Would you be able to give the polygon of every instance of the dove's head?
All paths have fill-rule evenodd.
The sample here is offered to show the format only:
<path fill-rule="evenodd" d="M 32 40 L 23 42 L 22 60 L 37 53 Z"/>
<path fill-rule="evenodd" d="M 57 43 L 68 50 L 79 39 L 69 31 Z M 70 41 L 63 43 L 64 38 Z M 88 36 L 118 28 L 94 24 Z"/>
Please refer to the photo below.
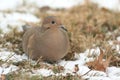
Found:
<path fill-rule="evenodd" d="M 42 25 L 42 30 L 47 31 L 45 30 L 56 29 L 63 28 L 64 26 L 63 27 L 62 23 L 57 17 L 53 16 L 49 16 L 45 18 L 44 19 Z"/>

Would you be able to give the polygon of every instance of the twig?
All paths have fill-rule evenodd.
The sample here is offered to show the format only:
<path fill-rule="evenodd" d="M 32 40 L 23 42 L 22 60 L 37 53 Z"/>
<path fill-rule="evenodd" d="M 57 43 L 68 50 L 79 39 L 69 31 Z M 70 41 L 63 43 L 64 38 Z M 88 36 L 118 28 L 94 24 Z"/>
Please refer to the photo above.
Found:
<path fill-rule="evenodd" d="M 91 69 L 84 74 L 79 77 L 81 77 L 87 74 L 91 71 L 93 70 Z"/>

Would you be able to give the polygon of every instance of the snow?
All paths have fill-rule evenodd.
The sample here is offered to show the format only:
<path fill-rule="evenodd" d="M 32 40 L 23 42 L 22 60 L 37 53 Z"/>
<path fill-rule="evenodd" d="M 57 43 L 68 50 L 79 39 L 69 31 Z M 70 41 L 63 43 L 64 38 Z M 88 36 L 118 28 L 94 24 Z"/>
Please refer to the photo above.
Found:
<path fill-rule="evenodd" d="M 78 4 L 83 4 L 84 0 L 75 0 L 77 1 L 71 0 L 48 0 L 50 1 L 46 0 L 43 1 L 39 0 L 30 0 L 25 2 L 28 2 L 26 3 L 33 4 L 39 7 L 48 6 L 52 8 L 69 8 Z"/>
<path fill-rule="evenodd" d="M 33 71 L 34 75 L 41 75 L 46 77 L 49 76 L 54 75 L 53 71 L 51 70 L 46 69 L 42 68 L 44 69 L 34 70 Z"/>
<path fill-rule="evenodd" d="M 63 60 L 59 62 L 59 65 L 64 66 L 65 69 L 69 71 L 69 70 L 73 72 L 72 70 L 73 70 L 75 65 L 78 64 L 80 64 L 78 66 L 85 64 L 85 62 L 87 58 L 87 57 L 83 55 L 85 54 L 80 54 L 82 55 L 79 55 L 79 59 L 74 61 L 65 61 Z"/>
<path fill-rule="evenodd" d="M 11 10 L 12 8 L 12 10 L 18 7 L 23 4 L 22 0 L 0 0 L 0 4 L 1 2 L 0 6 L 0 10 Z"/>
<path fill-rule="evenodd" d="M 112 49 L 118 51 L 116 52 L 120 54 L 120 44 L 115 44 L 114 45 L 114 41 L 110 40 L 108 42 L 112 47 Z M 120 41 L 120 37 L 119 35 L 116 39 L 117 42 L 119 43 Z"/>
<path fill-rule="evenodd" d="M 3 33 L 9 32 L 11 29 L 12 28 L 17 28 L 18 31 L 23 31 L 22 26 L 25 25 L 26 22 L 34 22 L 32 23 L 38 22 L 41 20 L 39 19 L 35 16 L 29 13 L 17 13 L 19 12 L 8 13 L 0 12 L 0 29 L 4 30 L 3 31 Z"/>
<path fill-rule="evenodd" d="M 117 77 L 119 77 L 120 79 L 120 68 L 114 67 L 109 67 L 107 70 L 108 76 L 112 78 Z"/>
<path fill-rule="evenodd" d="M 7 74 L 11 72 L 15 71 L 19 69 L 18 67 L 13 65 L 8 65 L 10 66 L 5 67 L 7 66 L 0 66 L 0 74 Z"/>
<path fill-rule="evenodd" d="M 91 0 L 92 2 L 97 3 L 100 7 L 104 7 L 109 9 L 117 11 L 118 10 L 120 10 L 120 0 Z"/>
<path fill-rule="evenodd" d="M 4 51 L 0 52 L 0 60 L 5 61 L 11 61 L 16 62 L 24 60 L 27 60 L 28 58 L 25 54 L 21 55 L 18 55 L 13 52 L 7 51 Z"/>
<path fill-rule="evenodd" d="M 120 41 L 120 36 L 119 37 L 118 35 L 117 40 Z"/>
<path fill-rule="evenodd" d="M 112 80 L 110 78 L 106 77 L 91 77 L 91 78 L 87 80 Z M 116 79 L 115 78 L 115 80 L 116 80 Z"/>
<path fill-rule="evenodd" d="M 83 53 L 87 56 L 88 54 L 89 56 L 98 55 L 100 54 L 100 50 L 99 47 L 97 47 L 93 49 L 88 49 Z"/>

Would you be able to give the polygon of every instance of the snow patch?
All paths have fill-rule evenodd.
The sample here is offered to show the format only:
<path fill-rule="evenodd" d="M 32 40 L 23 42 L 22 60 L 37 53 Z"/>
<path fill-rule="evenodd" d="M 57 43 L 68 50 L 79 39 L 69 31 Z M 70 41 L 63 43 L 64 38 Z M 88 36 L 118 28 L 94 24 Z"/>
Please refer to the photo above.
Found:
<path fill-rule="evenodd" d="M 98 7 L 103 7 L 109 9 L 117 11 L 120 10 L 120 0 L 92 0 L 90 1 L 96 3 L 100 6 Z"/>
<path fill-rule="evenodd" d="M 13 10 L 22 5 L 23 3 L 23 1 L 21 0 L 0 0 L 0 10 L 11 10 L 12 9 Z"/>
<path fill-rule="evenodd" d="M 13 52 L 3 51 L 4 52 L 0 52 L 0 60 L 5 61 L 10 61 L 10 60 L 14 62 L 16 62 L 28 59 L 28 58 L 25 54 L 21 55 L 18 55 Z"/>
<path fill-rule="evenodd" d="M 16 28 L 17 28 L 18 31 L 23 31 L 22 26 L 25 25 L 26 22 L 34 22 L 32 23 L 38 22 L 41 20 L 39 19 L 35 16 L 29 13 L 20 13 L 14 12 L 12 13 L 0 13 L 0 29 L 2 29 L 3 33 L 6 33 L 10 31 L 11 29 Z"/>
<path fill-rule="evenodd" d="M 114 78 L 115 77 L 119 77 L 120 79 L 120 68 L 114 67 L 109 67 L 108 66 L 107 71 L 108 76 L 112 78 L 113 77 Z"/>
<path fill-rule="evenodd" d="M 83 4 L 84 2 L 84 0 L 75 0 L 77 1 L 73 0 L 48 0 L 50 1 L 46 0 L 42 1 L 44 0 L 40 1 L 42 0 L 27 0 L 26 3 L 28 4 L 32 4 L 38 6 L 36 7 L 41 7 L 48 6 L 52 8 L 70 8 L 78 4 Z"/>
<path fill-rule="evenodd" d="M 17 66 L 12 65 L 8 66 L 7 67 L 5 66 L 0 66 L 0 74 L 7 74 L 11 72 L 15 71 L 19 69 Z"/>
<path fill-rule="evenodd" d="M 34 70 L 33 71 L 34 75 L 41 75 L 46 77 L 52 75 L 54 75 L 53 71 L 51 70 L 46 69 L 42 68 L 44 69 Z"/>

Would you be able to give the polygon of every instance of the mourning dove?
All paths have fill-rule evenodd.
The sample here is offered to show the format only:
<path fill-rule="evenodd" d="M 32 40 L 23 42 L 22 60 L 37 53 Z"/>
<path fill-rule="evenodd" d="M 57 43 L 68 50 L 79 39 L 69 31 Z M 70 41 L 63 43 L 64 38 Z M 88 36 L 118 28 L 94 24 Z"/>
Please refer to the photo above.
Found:
<path fill-rule="evenodd" d="M 65 56 L 68 52 L 69 48 L 69 40 L 68 36 L 67 31 L 64 27 L 59 19 L 53 16 L 49 16 L 44 19 L 41 27 L 32 27 L 25 32 L 23 36 L 23 49 L 26 54 L 31 58 L 35 60 L 39 59 L 41 56 L 43 59 L 44 60 L 51 61 L 55 61 L 59 60 Z"/>

